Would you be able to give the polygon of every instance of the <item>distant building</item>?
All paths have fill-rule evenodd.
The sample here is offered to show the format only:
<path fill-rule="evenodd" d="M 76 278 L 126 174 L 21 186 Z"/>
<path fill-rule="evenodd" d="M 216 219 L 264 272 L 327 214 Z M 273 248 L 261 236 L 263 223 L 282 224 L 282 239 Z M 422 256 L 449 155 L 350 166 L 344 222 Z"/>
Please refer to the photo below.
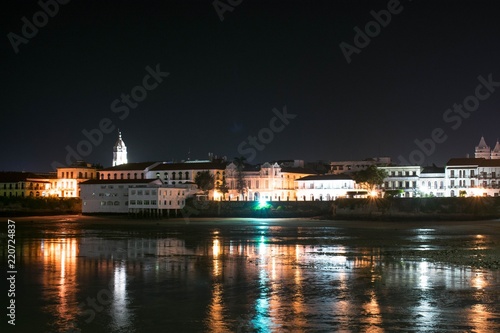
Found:
<path fill-rule="evenodd" d="M 448 161 L 446 168 L 447 196 L 453 197 L 458 196 L 500 196 L 500 159 L 470 158 L 453 158 Z"/>
<path fill-rule="evenodd" d="M 194 196 L 197 191 L 197 186 L 190 184 L 183 184 L 175 186 L 164 185 L 160 179 L 118 179 L 116 180 L 90 180 L 81 184 L 82 192 L 82 213 L 145 213 L 158 216 L 162 215 L 170 210 L 176 210 L 181 209 L 185 206 L 185 202 L 188 197 Z"/>
<path fill-rule="evenodd" d="M 344 161 L 340 161 L 330 162 L 330 173 L 333 174 L 351 173 L 367 169 L 370 165 L 382 166 L 386 166 L 391 164 L 391 157 L 376 157 L 374 158 L 369 158 L 364 160 Z"/>
<path fill-rule="evenodd" d="M 498 139 L 497 140 L 495 147 L 492 149 L 487 145 L 483 136 L 482 136 L 479 143 L 475 148 L 475 158 L 494 159 L 500 159 L 500 143 Z"/>
<path fill-rule="evenodd" d="M 421 166 L 381 166 L 377 168 L 387 171 L 388 176 L 384 180 L 382 186 L 382 190 L 386 192 L 389 191 L 394 191 L 401 192 L 396 196 L 403 197 L 414 197 L 419 195 L 418 190 L 418 183 L 421 171 Z"/>
<path fill-rule="evenodd" d="M 238 171 L 237 167 L 234 163 L 230 163 L 226 169 L 226 180 L 229 191 L 225 198 L 229 200 L 257 200 L 280 201 L 297 200 L 297 185 L 295 181 L 300 178 L 310 175 L 315 175 L 314 171 L 302 167 L 284 166 L 274 163 L 272 164 L 267 162 L 259 166 L 246 165 L 242 171 L 243 179 L 245 183 L 244 192 L 243 196 L 238 191 Z M 284 165 L 302 165 L 300 164 L 290 164 L 288 163 Z"/>
<path fill-rule="evenodd" d="M 99 171 L 100 179 L 103 180 L 115 180 L 138 179 L 148 179 L 147 175 L 150 170 L 162 162 L 141 162 L 139 163 L 131 163 L 121 164 L 116 166 L 105 168 Z"/>
<path fill-rule="evenodd" d="M 420 193 L 420 195 L 425 197 L 429 196 L 442 197 L 446 196 L 445 175 L 445 167 L 430 166 L 426 166 L 421 169 L 419 181 L 419 185 L 418 189 Z"/>
<path fill-rule="evenodd" d="M 297 186 L 297 197 L 299 201 L 326 201 L 335 200 L 339 198 L 352 197 L 366 197 L 368 193 L 366 190 L 358 189 L 353 179 L 347 174 L 341 174 L 337 175 L 329 174 L 327 175 L 313 175 L 300 178 L 296 180 Z"/>
<path fill-rule="evenodd" d="M 0 196 L 5 197 L 44 197 L 49 196 L 50 182 L 53 177 L 45 174 L 38 174 L 30 172 L 0 172 Z"/>
<path fill-rule="evenodd" d="M 65 197 L 80 197 L 80 183 L 88 180 L 97 179 L 98 176 L 96 167 L 83 161 L 77 161 L 67 167 L 57 168 L 57 179 L 51 179 L 50 196 Z"/>
<path fill-rule="evenodd" d="M 127 151 L 127 148 L 123 140 L 122 141 L 122 136 L 120 131 L 118 131 L 118 139 L 113 148 L 113 159 L 112 166 L 116 166 L 129 163 L 128 162 Z"/>

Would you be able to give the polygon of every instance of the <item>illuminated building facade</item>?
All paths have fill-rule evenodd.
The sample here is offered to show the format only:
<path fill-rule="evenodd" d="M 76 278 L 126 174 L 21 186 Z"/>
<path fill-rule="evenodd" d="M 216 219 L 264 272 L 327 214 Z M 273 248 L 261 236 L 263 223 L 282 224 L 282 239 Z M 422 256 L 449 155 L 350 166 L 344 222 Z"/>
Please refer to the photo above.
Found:
<path fill-rule="evenodd" d="M 378 168 L 387 172 L 387 177 L 385 178 L 381 188 L 382 191 L 397 191 L 395 193 L 400 192 L 394 195 L 400 197 L 412 197 L 419 196 L 419 182 L 421 170 L 421 166 L 380 166 Z"/>
<path fill-rule="evenodd" d="M 449 160 L 446 166 L 446 173 L 447 191 L 446 196 L 454 197 L 457 196 L 500 196 L 500 159 L 470 158 L 454 158 Z"/>
<path fill-rule="evenodd" d="M 27 172 L 0 172 L 0 196 L 7 197 L 44 197 L 49 195 L 50 185 L 50 179 L 49 175 L 43 175 Z"/>
<path fill-rule="evenodd" d="M 234 200 L 251 200 L 282 201 L 297 200 L 297 187 L 296 180 L 309 175 L 315 175 L 314 171 L 306 169 L 302 167 L 288 166 L 282 166 L 277 163 L 270 163 L 266 162 L 259 167 L 255 167 L 246 165 L 242 171 L 242 175 L 245 186 L 245 193 L 242 195 L 238 193 L 237 183 L 238 181 L 238 168 L 234 163 L 230 163 L 226 169 L 226 181 L 229 191 L 225 199 Z"/>
<path fill-rule="evenodd" d="M 354 180 L 349 175 L 343 174 L 336 175 L 330 174 L 328 175 L 319 175 L 307 176 L 296 180 L 297 186 L 297 196 L 299 201 L 313 201 L 317 200 L 322 201 L 326 201 L 335 200 L 339 198 L 365 196 L 367 195 L 367 191 L 358 189 Z"/>
<path fill-rule="evenodd" d="M 445 175 L 445 167 L 428 166 L 422 168 L 420 174 L 419 181 L 419 188 L 420 196 L 427 197 L 442 197 L 446 196 L 446 189 L 445 182 L 446 184 Z"/>
<path fill-rule="evenodd" d="M 98 177 L 97 168 L 83 161 L 77 161 L 67 167 L 57 168 L 57 179 L 51 180 L 50 196 L 65 197 L 80 197 L 80 183 L 89 180 L 97 179 Z"/>
<path fill-rule="evenodd" d="M 127 152 L 127 148 L 123 140 L 122 141 L 122 136 L 120 131 L 118 131 L 118 139 L 113 148 L 113 159 L 112 166 L 122 165 L 123 164 L 127 164 L 128 162 Z"/>
<path fill-rule="evenodd" d="M 166 162 L 160 163 L 149 169 L 147 173 L 147 178 L 152 179 L 160 179 L 165 185 L 176 186 L 181 185 L 179 184 L 191 185 L 195 184 L 196 176 L 202 172 L 207 171 L 214 177 L 215 187 L 221 184 L 226 174 L 226 167 L 227 163 L 223 160 L 213 159 L 215 160 L 188 161 L 177 163 L 170 163 Z M 216 190 L 210 190 L 207 195 L 207 199 L 212 200 L 217 197 Z"/>

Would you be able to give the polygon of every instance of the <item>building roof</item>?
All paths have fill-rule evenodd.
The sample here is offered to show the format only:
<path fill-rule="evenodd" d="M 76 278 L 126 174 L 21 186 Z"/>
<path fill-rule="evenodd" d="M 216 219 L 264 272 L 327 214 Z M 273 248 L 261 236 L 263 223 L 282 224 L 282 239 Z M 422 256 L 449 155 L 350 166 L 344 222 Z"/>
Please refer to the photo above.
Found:
<path fill-rule="evenodd" d="M 474 158 L 453 158 L 448 161 L 447 166 L 480 166 L 484 167 L 489 166 L 500 166 L 500 159 L 496 159 Z"/>
<path fill-rule="evenodd" d="M 157 179 L 122 179 L 102 180 L 94 179 L 92 180 L 88 180 L 84 182 L 81 182 L 80 185 L 105 184 L 148 184 L 150 183 L 160 181 Z"/>
<path fill-rule="evenodd" d="M 495 146 L 493 150 L 493 152 L 500 152 L 500 140 L 499 142 L 498 138 Z"/>
<path fill-rule="evenodd" d="M 488 149 L 490 148 L 486 143 L 484 139 L 484 136 L 482 136 L 478 145 L 478 146 L 475 147 L 478 149 L 482 149 L 486 148 Z"/>
<path fill-rule="evenodd" d="M 354 179 L 348 175 L 350 174 L 336 174 L 338 175 L 332 174 L 328 174 L 326 175 L 316 175 L 303 177 L 299 179 L 296 180 L 299 181 L 305 181 L 324 180 L 350 180 Z"/>
<path fill-rule="evenodd" d="M 121 151 L 124 148 L 126 148 L 124 141 L 122 140 L 122 136 L 120 131 L 118 131 L 118 138 L 114 146 L 114 152 L 116 152 L 119 147 Z"/>
<path fill-rule="evenodd" d="M 18 182 L 25 181 L 28 179 L 33 179 L 35 182 L 37 179 L 41 181 L 44 179 L 48 179 L 50 177 L 46 177 L 30 172 L 0 172 L 0 182 L 5 183 L 13 183 Z"/>
<path fill-rule="evenodd" d="M 317 173 L 317 172 L 313 170 L 308 168 L 296 167 L 282 167 L 281 170 L 281 172 L 294 173 L 305 174 L 309 174 L 316 175 Z"/>
<path fill-rule="evenodd" d="M 156 163 L 161 163 L 159 162 L 140 162 L 136 163 L 131 163 L 121 164 L 116 166 L 105 168 L 98 171 L 113 171 L 140 170 L 144 170 L 149 167 L 153 166 Z"/>
<path fill-rule="evenodd" d="M 165 163 L 159 164 L 152 168 L 151 167 L 151 171 L 156 171 L 179 170 L 209 170 L 214 169 L 221 170 L 225 170 L 227 163 L 225 162 L 198 162 L 200 163 L 192 162 L 187 163 Z"/>
<path fill-rule="evenodd" d="M 445 167 L 438 167 L 434 165 L 430 166 L 426 166 L 422 167 L 421 174 L 436 173 L 445 173 Z"/>

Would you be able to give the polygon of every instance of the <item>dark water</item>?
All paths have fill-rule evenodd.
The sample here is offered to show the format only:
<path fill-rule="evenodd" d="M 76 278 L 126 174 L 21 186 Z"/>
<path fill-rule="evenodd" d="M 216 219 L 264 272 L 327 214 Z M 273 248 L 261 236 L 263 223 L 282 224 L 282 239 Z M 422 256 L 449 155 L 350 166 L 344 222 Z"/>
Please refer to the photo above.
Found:
<path fill-rule="evenodd" d="M 105 227 L 95 224 L 85 225 L 75 220 L 31 225 L 17 224 L 17 261 L 16 326 L 8 331 L 27 332 L 333 332 L 386 332 L 398 330 L 420 332 L 500 332 L 500 275 L 499 271 L 477 270 L 383 254 L 389 246 L 368 246 L 370 238 L 378 238 L 373 230 L 364 232 L 300 222 L 288 224 L 284 222 L 263 220 L 237 220 L 221 223 L 192 223 L 188 225 Z M 384 235 L 394 244 L 400 241 L 417 249 L 427 250 L 423 237 L 434 237 L 432 233 L 419 228 Z"/>

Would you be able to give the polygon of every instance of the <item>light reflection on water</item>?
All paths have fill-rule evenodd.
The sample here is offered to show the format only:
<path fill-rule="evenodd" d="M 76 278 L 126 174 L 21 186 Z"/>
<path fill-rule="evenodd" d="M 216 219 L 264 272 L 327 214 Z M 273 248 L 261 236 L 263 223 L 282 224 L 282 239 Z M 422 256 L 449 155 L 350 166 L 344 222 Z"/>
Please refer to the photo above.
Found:
<path fill-rule="evenodd" d="M 435 264 L 425 261 L 408 261 L 385 258 L 380 248 L 350 248 L 340 244 L 314 245 L 280 241 L 268 235 L 269 227 L 256 229 L 256 237 L 230 237 L 221 232 L 213 232 L 193 241 L 174 237 L 157 237 L 105 239 L 98 237 L 47 239 L 26 239 L 23 244 L 23 256 L 20 261 L 25 270 L 27 296 L 19 302 L 26 305 L 25 313 L 36 313 L 32 322 L 23 324 L 30 327 L 43 328 L 42 332 L 65 332 L 75 326 L 85 332 L 145 332 L 167 327 L 169 331 L 247 332 L 358 331 L 382 332 L 400 329 L 424 331 L 449 330 L 486 332 L 500 330 L 500 276 L 498 272 L 481 271 Z M 28 300 L 38 295 L 42 301 L 31 306 Z M 88 298 L 97 300 L 98 309 L 89 305 Z M 94 308 L 95 319 L 87 315 Z"/>

